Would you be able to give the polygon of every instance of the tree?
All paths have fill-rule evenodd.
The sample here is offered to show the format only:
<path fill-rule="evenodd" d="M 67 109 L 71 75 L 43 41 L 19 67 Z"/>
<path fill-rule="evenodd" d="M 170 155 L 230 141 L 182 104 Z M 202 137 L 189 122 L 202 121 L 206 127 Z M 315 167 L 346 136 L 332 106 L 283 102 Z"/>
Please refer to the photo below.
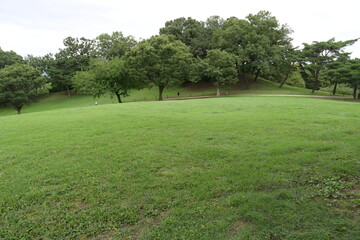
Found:
<path fill-rule="evenodd" d="M 213 84 L 216 88 L 217 92 L 216 96 L 220 96 L 220 87 L 227 84 L 231 84 L 237 82 L 237 72 L 235 66 L 235 56 L 229 53 L 222 51 L 218 49 L 209 50 L 205 59 L 200 62 L 199 67 L 201 74 L 208 78 Z"/>
<path fill-rule="evenodd" d="M 356 92 L 360 87 L 360 59 L 358 58 L 357 58 L 350 61 L 351 77 L 348 82 L 348 84 L 354 88 L 353 98 L 356 99 Z M 357 99 L 360 99 L 360 92 L 357 96 Z"/>
<path fill-rule="evenodd" d="M 209 51 L 210 50 L 219 48 L 218 44 L 217 33 L 221 31 L 223 28 L 225 20 L 219 16 L 213 15 L 215 16 L 210 16 L 205 22 L 205 32 L 201 39 L 199 39 L 200 43 L 200 49 L 202 49 L 202 53 L 204 53 L 199 57 L 205 58 L 208 50 Z"/>
<path fill-rule="evenodd" d="M 84 38 L 75 38 L 69 37 L 63 40 L 65 47 L 55 54 L 56 55 L 49 54 L 44 57 L 44 61 L 47 63 L 46 70 L 46 74 L 49 78 L 54 87 L 58 90 L 66 90 L 71 97 L 72 80 L 71 80 L 77 71 L 81 71 L 86 70 L 89 65 L 92 58 L 95 57 L 94 46 L 94 41 Z"/>
<path fill-rule="evenodd" d="M 73 78 L 73 83 L 75 90 L 81 93 L 86 94 L 93 95 L 94 97 L 98 97 L 107 93 L 115 94 L 119 103 L 122 103 L 121 96 L 127 96 L 130 90 L 136 88 L 140 88 L 140 85 L 130 79 L 125 65 L 125 61 L 119 58 L 113 58 L 112 60 L 108 61 L 101 59 L 92 59 L 90 66 L 90 70 L 86 71 L 81 71 L 77 72 Z"/>
<path fill-rule="evenodd" d="M 357 93 L 358 88 L 359 90 L 360 84 L 360 59 L 358 58 L 354 59 L 349 62 L 350 73 L 350 77 L 344 81 L 348 84 L 348 85 L 354 89 L 353 92 L 353 99 L 356 99 L 356 96 L 359 100 L 360 98 L 360 92 L 358 96 Z"/>
<path fill-rule="evenodd" d="M 96 55 L 101 58 L 108 60 L 109 60 L 115 57 L 123 57 L 127 51 L 128 51 L 135 46 L 137 42 L 134 38 L 135 37 L 129 36 L 125 37 L 121 32 L 113 32 L 111 35 L 107 34 L 102 34 L 97 37 L 95 41 L 96 49 Z"/>
<path fill-rule="evenodd" d="M 135 79 L 141 79 L 150 84 L 153 84 L 159 88 L 159 100 L 163 100 L 162 94 L 165 87 L 172 85 L 177 85 L 183 82 L 188 78 L 189 68 L 192 61 L 192 56 L 187 46 L 183 43 L 172 36 L 164 35 L 154 36 L 147 40 L 142 41 L 130 51 L 126 58 L 131 77 Z"/>
<path fill-rule="evenodd" d="M 337 73 L 335 74 L 340 77 L 341 81 L 341 82 L 346 84 L 350 87 L 353 88 L 353 99 L 357 99 L 356 98 L 360 99 L 360 94 L 358 95 L 357 96 L 357 91 L 360 86 L 360 59 L 356 58 L 348 61 L 344 63 L 336 69 Z"/>
<path fill-rule="evenodd" d="M 32 55 L 28 55 L 24 58 L 24 62 L 33 68 L 38 70 L 44 76 L 48 78 L 49 78 L 48 74 L 47 74 L 49 66 L 49 61 L 52 55 L 50 54 L 48 54 L 42 57 L 37 57 Z"/>
<path fill-rule="evenodd" d="M 23 58 L 19 55 L 17 54 L 13 51 L 3 51 L 0 47 L 0 69 L 5 68 L 3 67 L 8 66 L 17 63 L 23 63 Z"/>
<path fill-rule="evenodd" d="M 311 44 L 304 43 L 304 47 L 302 51 L 302 59 L 301 64 L 303 70 L 307 70 L 310 74 L 311 78 L 311 83 L 310 87 L 312 88 L 312 93 L 319 89 L 319 81 L 320 73 L 325 69 L 326 65 L 335 60 L 342 54 L 344 54 L 344 48 L 355 43 L 358 39 L 343 41 L 335 41 L 335 38 L 330 39 L 330 40 L 322 42 L 318 42 L 316 41 Z"/>
<path fill-rule="evenodd" d="M 284 50 L 284 57 L 282 62 L 280 65 L 281 70 L 279 71 L 282 73 L 284 73 L 284 77 L 279 86 L 279 88 L 282 88 L 283 86 L 289 78 L 289 77 L 292 73 L 293 72 L 297 70 L 296 64 L 299 60 L 299 57 L 300 51 L 290 47 L 288 50 L 287 48 L 285 52 Z"/>
<path fill-rule="evenodd" d="M 217 40 L 219 48 L 228 52 L 232 54 L 236 57 L 235 60 L 235 64 L 239 81 L 243 81 L 247 90 L 249 87 L 249 83 L 245 77 L 242 78 L 242 74 L 245 73 L 245 66 L 251 61 L 246 54 L 244 47 L 246 43 L 244 36 L 249 32 L 249 25 L 247 21 L 239 19 L 235 17 L 231 17 L 226 20 L 223 25 L 223 28 L 215 33 L 215 37 Z"/>
<path fill-rule="evenodd" d="M 50 86 L 49 84 L 46 84 L 46 79 L 36 70 L 25 64 L 19 64 L 18 63 L 6 67 L 0 70 L 0 98 L 9 105 L 15 108 L 19 115 L 24 104 L 31 102 L 31 98 L 38 95 L 42 94 L 47 93 Z"/>
<path fill-rule="evenodd" d="M 338 84 L 342 82 L 343 80 L 342 72 L 338 70 L 341 70 L 349 60 L 349 58 L 348 54 L 342 54 L 336 60 L 331 62 L 328 64 L 327 64 L 324 75 L 325 75 L 325 79 L 329 82 L 329 84 L 334 86 L 332 92 L 333 95 L 337 94 L 336 93 L 337 88 Z"/>
<path fill-rule="evenodd" d="M 170 35 L 174 36 L 176 40 L 179 40 L 189 47 L 191 53 L 195 56 L 203 56 L 205 53 L 202 44 L 205 34 L 205 28 L 204 23 L 192 18 L 187 18 L 182 17 L 166 22 L 164 27 L 160 29 L 160 35 Z"/>
<path fill-rule="evenodd" d="M 285 25 L 280 25 L 276 18 L 272 16 L 269 12 L 261 11 L 254 15 L 251 14 L 244 19 L 239 19 L 234 17 L 230 18 L 225 21 L 221 30 L 216 32 L 216 38 L 218 39 L 219 47 L 223 50 L 236 55 L 236 66 L 239 80 L 244 81 L 245 88 L 249 88 L 249 83 L 245 75 L 253 75 L 255 80 L 262 74 L 269 73 L 271 70 L 271 66 L 275 64 L 283 55 L 284 49 L 288 49 L 290 44 L 290 39 L 287 35 L 292 31 Z"/>

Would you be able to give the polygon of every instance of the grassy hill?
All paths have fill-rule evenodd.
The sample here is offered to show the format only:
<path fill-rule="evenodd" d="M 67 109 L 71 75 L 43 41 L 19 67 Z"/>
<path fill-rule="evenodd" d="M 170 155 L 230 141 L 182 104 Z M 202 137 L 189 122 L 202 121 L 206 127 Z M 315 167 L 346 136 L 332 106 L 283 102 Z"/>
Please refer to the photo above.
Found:
<path fill-rule="evenodd" d="M 360 234 L 359 158 L 360 112 L 359 103 L 320 99 L 287 97 L 240 97 L 102 105 L 85 107 L 90 98 L 78 97 L 71 104 L 64 98 L 51 95 L 47 101 L 40 101 L 28 108 L 34 113 L 0 117 L 0 239 L 345 239 L 357 239 Z M 43 111 L 57 104 L 58 110 Z"/>
<path fill-rule="evenodd" d="M 59 92 L 57 93 L 52 93 L 34 100 L 34 102 L 27 106 L 23 107 L 22 113 L 27 113 L 59 109 L 94 106 L 95 101 L 97 100 L 100 105 L 117 103 L 116 97 L 112 96 L 105 96 L 95 99 L 90 96 L 73 95 L 75 96 L 69 98 L 66 92 Z M 310 95 L 312 90 L 295 87 L 285 85 L 283 88 L 279 89 L 278 84 L 273 82 L 262 79 L 260 79 L 256 82 L 252 82 L 250 90 L 244 90 L 241 84 L 223 87 L 221 91 L 223 95 L 254 94 L 297 94 Z M 176 88 L 166 88 L 164 92 L 164 98 L 178 98 L 177 93 L 179 92 L 180 94 L 179 98 L 187 97 L 206 96 L 210 95 L 215 96 L 216 92 L 215 88 L 209 83 L 198 83 L 196 84 L 188 84 L 182 87 Z M 149 89 L 135 90 L 130 93 L 130 96 L 123 98 L 124 102 L 149 101 L 157 100 L 158 96 L 158 89 L 155 87 Z M 9 107 L 2 107 L 0 110 L 0 116 L 11 115 L 17 114 L 15 110 Z M 319 91 L 315 95 L 328 95 L 328 93 Z"/>

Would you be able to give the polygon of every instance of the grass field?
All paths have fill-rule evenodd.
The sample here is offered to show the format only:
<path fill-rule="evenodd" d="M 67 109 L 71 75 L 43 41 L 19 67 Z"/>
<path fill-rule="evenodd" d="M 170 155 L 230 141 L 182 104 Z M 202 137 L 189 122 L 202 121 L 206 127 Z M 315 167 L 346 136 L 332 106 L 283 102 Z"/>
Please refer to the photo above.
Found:
<path fill-rule="evenodd" d="M 359 239 L 360 233 L 360 158 L 360 106 L 358 102 L 353 102 L 291 97 L 241 97 L 233 97 L 176 101 L 128 103 L 123 105 L 115 104 L 47 111 L 18 115 L 0 117 L 0 239 L 319 239 Z"/>
<path fill-rule="evenodd" d="M 96 100 L 100 105 L 117 103 L 117 100 L 115 96 L 103 96 L 95 100 L 93 97 L 76 95 L 69 97 L 66 92 L 58 92 L 56 93 L 52 93 L 34 100 L 30 105 L 25 105 L 22 110 L 22 113 L 29 113 L 52 110 L 58 109 L 94 106 Z M 283 88 L 279 89 L 278 84 L 273 82 L 262 79 L 257 80 L 259 81 L 252 83 L 250 90 L 244 90 L 239 86 L 236 85 L 226 86 L 221 89 L 223 95 L 232 94 L 230 95 L 249 94 L 296 94 L 311 95 L 311 90 L 294 87 L 285 85 Z M 177 93 L 180 92 L 180 98 L 201 96 L 216 95 L 216 89 L 209 83 L 198 83 L 196 84 L 188 84 L 182 87 L 173 87 L 165 88 L 163 95 L 164 98 L 178 98 Z M 130 92 L 130 96 L 123 98 L 123 102 L 153 101 L 158 99 L 158 88 L 154 87 L 149 89 L 147 88 L 140 90 L 134 90 Z M 17 113 L 15 109 L 11 107 L 0 107 L 0 116 L 11 115 L 16 115 Z M 315 95 L 329 95 L 329 93 L 321 91 L 317 91 Z"/>

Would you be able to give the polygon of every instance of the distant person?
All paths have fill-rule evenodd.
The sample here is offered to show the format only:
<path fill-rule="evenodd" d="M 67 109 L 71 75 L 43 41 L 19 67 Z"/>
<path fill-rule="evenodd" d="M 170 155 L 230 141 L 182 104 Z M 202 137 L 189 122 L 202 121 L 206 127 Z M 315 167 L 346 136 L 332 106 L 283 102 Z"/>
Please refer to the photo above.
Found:
<path fill-rule="evenodd" d="M 180 93 L 178 90 L 177 95 L 179 98 Z"/>

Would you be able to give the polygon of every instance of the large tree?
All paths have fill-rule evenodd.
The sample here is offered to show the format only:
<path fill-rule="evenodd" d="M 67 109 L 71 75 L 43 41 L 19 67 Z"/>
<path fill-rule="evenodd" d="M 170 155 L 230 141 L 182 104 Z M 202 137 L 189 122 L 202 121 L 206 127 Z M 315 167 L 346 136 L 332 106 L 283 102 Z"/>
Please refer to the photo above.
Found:
<path fill-rule="evenodd" d="M 249 62 L 250 60 L 246 55 L 244 47 L 246 43 L 244 36 L 249 30 L 249 25 L 247 21 L 233 17 L 226 19 L 223 25 L 223 28 L 215 33 L 215 38 L 217 39 L 218 47 L 236 56 L 235 63 L 236 68 L 238 77 L 239 80 L 244 82 L 245 88 L 249 89 L 249 83 L 246 78 L 242 77 L 243 73 L 245 73 L 244 68 Z"/>
<path fill-rule="evenodd" d="M 237 82 L 237 72 L 235 66 L 235 56 L 231 54 L 224 51 L 217 49 L 209 50 L 205 59 L 203 60 L 199 60 L 198 69 L 197 69 L 200 73 L 202 75 L 207 78 L 211 82 L 212 82 L 216 89 L 216 95 L 220 97 L 220 87 L 228 84 L 232 84 Z"/>
<path fill-rule="evenodd" d="M 249 83 L 244 75 L 253 75 L 255 80 L 262 74 L 268 73 L 273 65 L 282 58 L 284 50 L 289 48 L 291 39 L 289 38 L 289 34 L 292 31 L 285 25 L 281 25 L 276 18 L 272 16 L 269 12 L 261 11 L 254 15 L 251 14 L 244 19 L 239 19 L 234 17 L 230 18 L 225 21 L 221 30 L 216 32 L 216 38 L 218 39 L 219 47 L 224 50 L 237 56 L 236 60 L 236 64 L 239 80 L 243 81 L 246 88 L 249 88 Z"/>
<path fill-rule="evenodd" d="M 145 80 L 145 81 L 158 87 L 159 89 L 159 100 L 163 100 L 162 94 L 165 87 L 172 85 L 176 85 L 180 84 L 186 80 L 188 76 L 188 71 L 192 60 L 192 56 L 187 46 L 183 43 L 172 36 L 164 35 L 154 36 L 147 40 L 141 42 L 131 50 L 127 56 L 128 67 L 132 78 Z"/>
<path fill-rule="evenodd" d="M 348 54 L 342 54 L 336 60 L 329 63 L 326 67 L 324 75 L 325 80 L 327 80 L 329 84 L 329 85 L 333 85 L 333 87 L 332 94 L 335 95 L 336 93 L 338 84 L 343 82 L 343 76 L 344 78 L 342 71 L 350 59 Z"/>
<path fill-rule="evenodd" d="M 13 64 L 4 68 L 0 70 L 0 98 L 4 102 L 13 107 L 14 107 L 20 115 L 22 107 L 26 104 L 30 102 L 32 97 L 42 94 L 47 93 L 50 86 L 49 84 L 46 84 L 46 79 L 42 76 L 38 70 L 34 69 L 28 65 L 24 64 Z"/>
<path fill-rule="evenodd" d="M 320 88 L 320 76 L 321 72 L 325 69 L 328 64 L 337 59 L 340 55 L 344 54 L 344 47 L 351 45 L 357 41 L 357 39 L 344 41 L 335 41 L 335 37 L 327 41 L 318 42 L 316 41 L 311 44 L 304 43 L 304 47 L 302 51 L 301 62 L 301 66 L 304 75 L 307 70 L 310 74 L 310 78 L 306 78 L 303 80 L 311 79 L 311 83 L 307 82 L 307 87 L 311 88 L 313 93 Z"/>
<path fill-rule="evenodd" d="M 125 61 L 119 58 L 113 58 L 112 60 L 108 61 L 101 59 L 93 59 L 90 65 L 90 70 L 86 71 L 81 71 L 77 72 L 73 78 L 74 89 L 83 94 L 87 94 L 92 95 L 96 97 L 109 93 L 116 95 L 118 102 L 122 103 L 121 97 L 128 95 L 130 90 L 135 88 L 139 88 L 142 86 L 134 80 L 130 79 L 125 65 Z"/>
<path fill-rule="evenodd" d="M 356 98 L 360 99 L 360 92 L 358 96 L 357 93 L 358 88 L 359 90 L 360 84 L 360 59 L 356 58 L 345 62 L 342 62 L 337 68 L 333 70 L 332 74 L 336 76 L 336 78 L 340 79 L 340 82 L 345 84 L 352 88 L 353 88 L 353 98 L 356 99 Z"/>
<path fill-rule="evenodd" d="M 247 43 L 244 47 L 247 55 L 250 60 L 247 71 L 254 75 L 256 80 L 260 74 L 272 73 L 273 69 L 276 69 L 277 64 L 282 61 L 287 51 L 291 49 L 291 39 L 288 35 L 293 31 L 286 25 L 281 25 L 276 17 L 272 16 L 270 12 L 266 11 L 261 11 L 256 14 L 250 14 L 245 18 L 249 23 L 251 32 L 246 35 Z"/>
<path fill-rule="evenodd" d="M 77 71 L 82 71 L 86 70 L 89 65 L 92 58 L 95 57 L 94 46 L 94 41 L 89 39 L 84 38 L 80 38 L 67 37 L 63 42 L 65 47 L 59 50 L 55 55 L 49 54 L 43 57 L 46 65 L 46 74 L 49 78 L 54 87 L 58 90 L 67 90 L 69 96 L 71 96 L 72 80 L 71 80 Z"/>

